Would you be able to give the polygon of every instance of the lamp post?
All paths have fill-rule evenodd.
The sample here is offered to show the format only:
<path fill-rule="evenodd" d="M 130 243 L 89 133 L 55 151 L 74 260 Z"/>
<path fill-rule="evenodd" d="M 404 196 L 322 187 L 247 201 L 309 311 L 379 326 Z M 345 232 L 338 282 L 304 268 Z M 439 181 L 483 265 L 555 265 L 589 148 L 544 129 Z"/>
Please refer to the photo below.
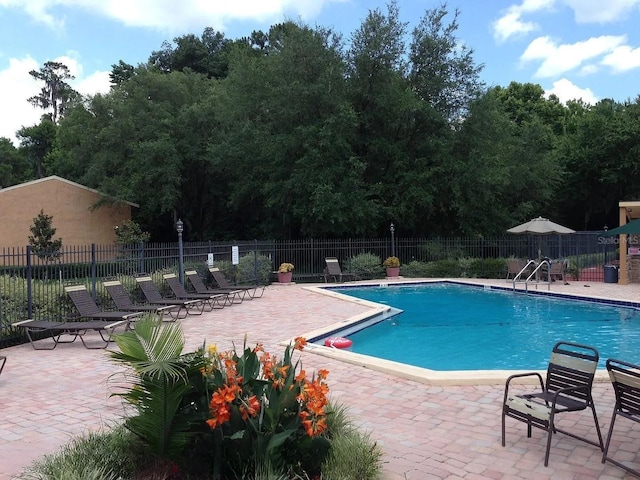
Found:
<path fill-rule="evenodd" d="M 179 279 L 182 285 L 184 282 L 184 271 L 183 273 L 184 268 L 183 247 L 183 242 L 182 235 L 184 228 L 184 224 L 179 218 L 176 223 L 176 229 L 178 233 L 178 238 L 179 260 Z"/>
<path fill-rule="evenodd" d="M 607 263 L 607 245 L 606 241 L 603 241 L 603 265 L 606 265 Z M 606 232 L 608 231 L 608 227 L 606 224 L 604 227 L 604 231 Z"/>
<path fill-rule="evenodd" d="M 391 256 L 395 256 L 395 244 L 394 237 L 395 227 L 393 223 L 390 224 L 391 242 Z"/>

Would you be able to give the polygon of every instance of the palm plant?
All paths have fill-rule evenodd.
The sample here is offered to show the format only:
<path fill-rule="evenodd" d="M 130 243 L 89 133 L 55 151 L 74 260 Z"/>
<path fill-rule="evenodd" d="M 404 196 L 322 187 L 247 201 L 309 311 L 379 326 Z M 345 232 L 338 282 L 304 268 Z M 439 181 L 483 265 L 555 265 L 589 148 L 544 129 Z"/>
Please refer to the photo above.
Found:
<path fill-rule="evenodd" d="M 121 352 L 114 351 L 110 353 L 112 359 L 128 367 L 127 378 L 130 382 L 130 388 L 122 393 L 113 393 L 135 407 L 137 414 L 126 419 L 125 426 L 149 446 L 152 452 L 162 458 L 174 457 L 182 451 L 194 433 L 190 431 L 190 424 L 203 413 L 184 405 L 184 399 L 192 389 L 191 379 L 202 375 L 199 370 L 202 366 L 201 356 L 183 356 L 184 338 L 179 324 L 167 324 L 156 318 L 150 316 L 136 323 L 135 329 L 115 336 L 115 341 Z"/>

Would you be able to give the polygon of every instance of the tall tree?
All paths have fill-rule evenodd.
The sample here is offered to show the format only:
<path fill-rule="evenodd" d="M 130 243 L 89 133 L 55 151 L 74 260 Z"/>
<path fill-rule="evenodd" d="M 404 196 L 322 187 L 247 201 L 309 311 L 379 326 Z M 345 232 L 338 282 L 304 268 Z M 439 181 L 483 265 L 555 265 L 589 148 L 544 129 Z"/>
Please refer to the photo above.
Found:
<path fill-rule="evenodd" d="M 118 64 L 113 64 L 111 73 L 109 75 L 110 79 L 110 83 L 114 86 L 120 85 L 124 82 L 131 78 L 135 73 L 135 67 L 121 60 L 119 60 Z"/>
<path fill-rule="evenodd" d="M 11 186 L 33 178 L 33 176 L 29 168 L 28 162 L 25 158 L 24 153 L 18 150 L 8 138 L 0 137 L 0 188 Z"/>
<path fill-rule="evenodd" d="M 52 120 L 48 115 L 43 115 L 39 124 L 28 127 L 24 127 L 17 131 L 17 136 L 20 141 L 20 148 L 23 153 L 29 160 L 33 166 L 33 171 L 32 175 L 36 178 L 41 178 L 46 175 L 46 168 L 47 160 L 55 145 L 58 126 Z"/>
<path fill-rule="evenodd" d="M 220 117 L 224 130 L 224 141 L 214 149 L 214 158 L 222 177 L 229 179 L 229 206 L 238 212 L 247 227 L 244 235 L 263 235 L 278 238 L 308 236 L 340 236 L 362 231 L 372 213 L 373 204 L 365 198 L 362 177 L 363 164 L 353 156 L 352 147 L 356 118 L 347 100 L 344 85 L 345 68 L 340 55 L 340 40 L 330 32 L 289 22 L 273 26 L 260 47 L 252 49 L 237 47 L 231 58 L 229 75 L 221 85 L 221 103 Z"/>
<path fill-rule="evenodd" d="M 409 78 L 412 87 L 422 99 L 430 104 L 452 124 L 457 125 L 465 118 L 470 102 L 481 94 L 484 86 L 479 77 L 483 66 L 476 64 L 473 58 L 473 51 L 455 37 L 458 27 L 458 19 L 460 12 L 456 9 L 449 24 L 445 24 L 445 19 L 449 13 L 447 5 L 443 4 L 439 7 L 426 11 L 419 24 L 413 31 L 409 54 L 410 64 Z"/>
<path fill-rule="evenodd" d="M 44 82 L 40 94 L 29 98 L 28 101 L 36 107 L 46 110 L 50 110 L 50 117 L 54 124 L 63 116 L 69 102 L 78 96 L 77 92 L 66 82 L 75 78 L 70 72 L 67 66 L 59 62 L 48 61 L 44 63 L 43 67 L 39 70 L 33 70 L 28 73 L 35 79 Z"/>
<path fill-rule="evenodd" d="M 202 194 L 202 188 L 213 188 L 211 181 L 214 173 L 208 165 L 207 144 L 214 135 L 216 125 L 209 104 L 211 82 L 203 75 L 179 72 L 165 74 L 139 67 L 131 78 L 106 94 L 92 97 L 82 104 L 74 105 L 60 125 L 59 142 L 62 153 L 56 166 L 69 174 L 71 179 L 116 197 L 141 204 L 136 220 L 157 239 L 174 238 L 174 217 L 179 213 L 188 224 L 188 231 L 194 240 L 201 238 L 204 226 L 198 221 L 203 217 L 192 213 L 204 209 L 209 199 Z"/>
<path fill-rule="evenodd" d="M 199 38 L 192 34 L 174 38 L 175 47 L 167 41 L 163 42 L 161 49 L 157 51 L 153 51 L 149 59 L 148 63 L 163 73 L 178 72 L 186 68 L 198 73 L 204 74 L 211 78 L 223 78 L 227 75 L 229 47 L 231 43 L 224 38 L 224 34 L 207 27 Z"/>

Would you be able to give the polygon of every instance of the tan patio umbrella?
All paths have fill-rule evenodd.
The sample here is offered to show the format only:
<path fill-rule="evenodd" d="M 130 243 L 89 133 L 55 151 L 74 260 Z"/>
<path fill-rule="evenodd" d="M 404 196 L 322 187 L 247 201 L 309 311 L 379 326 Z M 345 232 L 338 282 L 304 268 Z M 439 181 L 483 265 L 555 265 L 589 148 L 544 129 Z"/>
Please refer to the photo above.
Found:
<path fill-rule="evenodd" d="M 576 232 L 568 227 L 565 227 L 540 216 L 529 221 L 511 228 L 506 231 L 515 234 L 532 234 L 539 235 L 538 261 L 541 259 L 541 249 L 542 235 L 557 234 L 561 235 L 564 234 L 571 234 Z"/>

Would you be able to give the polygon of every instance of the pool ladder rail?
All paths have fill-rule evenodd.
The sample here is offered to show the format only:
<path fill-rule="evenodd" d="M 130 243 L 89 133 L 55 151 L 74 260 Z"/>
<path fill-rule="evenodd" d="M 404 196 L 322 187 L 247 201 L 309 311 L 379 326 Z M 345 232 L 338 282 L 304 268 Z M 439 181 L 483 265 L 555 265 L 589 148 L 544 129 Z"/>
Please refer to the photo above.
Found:
<path fill-rule="evenodd" d="M 525 291 L 528 291 L 529 284 L 535 284 L 537 289 L 538 284 L 546 284 L 548 290 L 550 290 L 551 280 L 551 274 L 550 276 L 551 266 L 548 260 L 543 260 L 539 262 L 535 260 L 529 260 L 527 263 L 513 279 L 513 288 L 515 291 L 517 283 L 524 283 L 525 287 Z M 546 266 L 546 280 L 540 280 L 540 270 Z M 524 277 L 530 267 L 534 267 L 533 271 L 525 278 Z"/>

